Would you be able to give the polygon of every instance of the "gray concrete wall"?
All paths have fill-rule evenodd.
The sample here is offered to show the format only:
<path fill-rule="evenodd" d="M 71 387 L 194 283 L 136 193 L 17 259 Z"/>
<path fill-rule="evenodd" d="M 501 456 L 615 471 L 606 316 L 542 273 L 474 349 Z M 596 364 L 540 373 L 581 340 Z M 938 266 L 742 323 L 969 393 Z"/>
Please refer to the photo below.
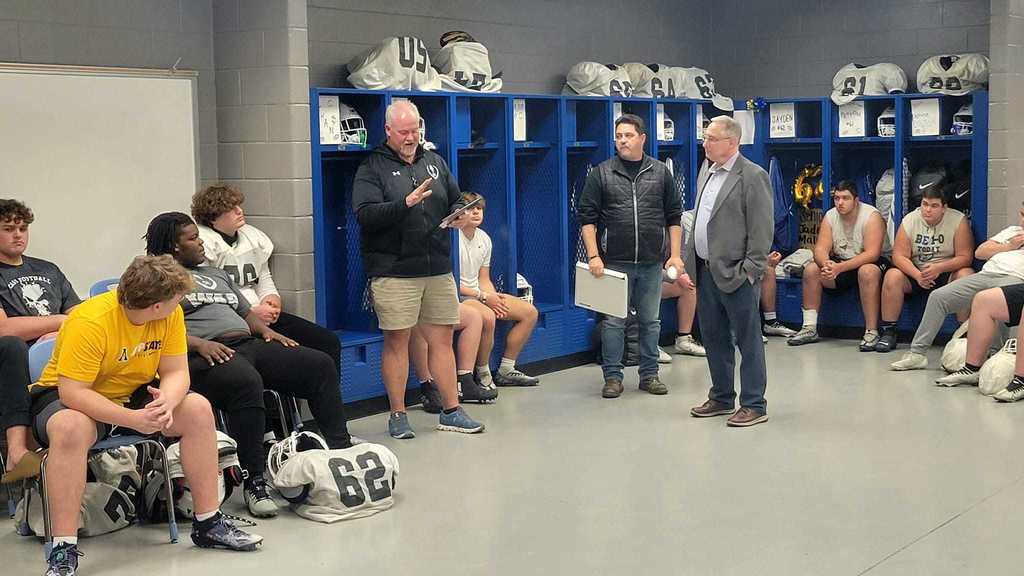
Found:
<path fill-rule="evenodd" d="M 421 38 L 432 52 L 439 48 L 438 39 L 445 31 L 456 29 L 467 31 L 489 48 L 493 71 L 503 71 L 505 92 L 555 93 L 561 90 L 566 72 L 572 64 L 584 60 L 612 63 L 639 61 L 709 68 L 711 56 L 706 34 L 710 3 L 693 1 L 647 0 L 625 3 L 612 0 L 526 0 L 519 2 L 505 2 L 473 0 L 430 1 L 416 0 L 380 0 L 374 3 L 352 0 L 309 0 L 310 79 L 313 86 L 328 87 L 344 86 L 345 64 L 352 58 L 389 36 L 413 35 Z"/>
<path fill-rule="evenodd" d="M 945 1 L 897 0 L 863 0 L 856 2 L 841 2 L 834 0 L 760 0 L 756 2 L 721 0 L 712 15 L 712 68 L 719 91 L 737 98 L 763 97 L 811 97 L 829 95 L 833 77 L 839 68 L 851 62 L 866 64 L 893 61 L 904 69 L 913 87 L 919 65 L 928 57 L 942 53 L 977 52 L 987 54 L 989 50 L 989 0 Z"/>
<path fill-rule="evenodd" d="M 991 0 L 991 47 L 992 73 L 990 81 L 989 185 L 988 195 L 990 232 L 995 232 L 1009 224 L 1017 224 L 1017 213 L 1024 198 L 1024 115 L 1020 114 L 1024 106 L 1024 0 Z"/>

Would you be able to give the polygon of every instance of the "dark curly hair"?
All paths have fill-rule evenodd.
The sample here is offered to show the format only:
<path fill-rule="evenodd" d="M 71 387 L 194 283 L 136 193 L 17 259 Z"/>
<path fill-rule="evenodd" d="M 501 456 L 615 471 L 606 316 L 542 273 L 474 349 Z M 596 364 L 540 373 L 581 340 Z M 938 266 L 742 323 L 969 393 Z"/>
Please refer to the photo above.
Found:
<path fill-rule="evenodd" d="M 24 203 L 14 199 L 0 199 L 0 222 L 8 223 L 11 222 L 22 222 L 26 224 L 31 224 L 34 220 L 34 215 L 31 209 L 27 207 Z"/>
<path fill-rule="evenodd" d="M 193 218 L 201 225 L 211 227 L 214 221 L 223 214 L 244 203 L 245 195 L 234 186 L 223 184 L 209 186 L 198 192 L 192 198 L 191 210 Z"/>
<path fill-rule="evenodd" d="M 143 238 L 146 240 L 146 253 L 153 256 L 173 254 L 182 230 L 186 226 L 195 222 L 187 215 L 179 212 L 165 212 L 152 219 L 147 228 L 147 232 Z"/>

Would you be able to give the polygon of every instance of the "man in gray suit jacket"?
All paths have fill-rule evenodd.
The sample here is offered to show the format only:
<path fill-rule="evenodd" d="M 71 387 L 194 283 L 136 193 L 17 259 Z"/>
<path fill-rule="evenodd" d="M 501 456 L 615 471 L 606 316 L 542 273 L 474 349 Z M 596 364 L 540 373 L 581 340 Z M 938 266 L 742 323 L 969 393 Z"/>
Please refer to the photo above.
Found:
<path fill-rule="evenodd" d="M 727 421 L 728 426 L 751 426 L 768 420 L 764 395 L 766 384 L 766 368 L 759 314 L 759 293 L 774 230 L 772 192 L 766 171 L 739 154 L 741 126 L 729 116 L 720 116 L 713 119 L 704 134 L 704 147 L 707 159 L 699 174 L 695 224 L 691 233 L 686 235 L 684 257 L 686 272 L 683 282 L 696 284 L 698 292 L 698 309 L 712 382 L 708 401 L 690 411 L 694 417 L 705 417 L 733 414 Z M 740 410 L 734 413 L 736 394 L 734 384 L 735 360 L 734 341 L 741 354 L 741 381 Z"/>

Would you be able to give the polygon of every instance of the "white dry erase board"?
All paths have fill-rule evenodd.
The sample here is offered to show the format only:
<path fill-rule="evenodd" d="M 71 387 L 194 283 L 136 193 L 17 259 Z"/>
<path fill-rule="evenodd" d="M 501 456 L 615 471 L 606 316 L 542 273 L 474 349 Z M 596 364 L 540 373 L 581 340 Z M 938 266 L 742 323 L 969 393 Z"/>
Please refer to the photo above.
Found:
<path fill-rule="evenodd" d="M 0 198 L 16 198 L 26 203 L 35 213 L 27 254 L 55 262 L 70 280 L 81 298 L 87 297 L 89 286 L 99 279 L 119 276 L 134 256 L 144 253 L 143 235 L 150 218 L 163 211 L 189 212 L 190 200 L 198 185 L 198 171 L 196 72 L 181 71 L 11 64 L 0 63 Z"/>

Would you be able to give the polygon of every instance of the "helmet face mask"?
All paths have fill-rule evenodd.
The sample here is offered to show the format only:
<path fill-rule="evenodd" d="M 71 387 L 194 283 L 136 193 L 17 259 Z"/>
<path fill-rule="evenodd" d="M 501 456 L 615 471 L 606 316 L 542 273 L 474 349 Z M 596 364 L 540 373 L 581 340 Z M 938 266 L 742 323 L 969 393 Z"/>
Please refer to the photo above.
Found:
<path fill-rule="evenodd" d="M 339 103 L 340 128 L 342 144 L 353 144 L 365 147 L 367 143 L 367 133 L 363 118 L 351 107 L 344 103 Z"/>
<path fill-rule="evenodd" d="M 973 135 L 973 108 L 972 104 L 966 104 L 959 109 L 954 115 L 950 132 L 955 135 Z"/>
<path fill-rule="evenodd" d="M 674 121 L 666 115 L 663 120 L 663 141 L 667 141 L 670 142 L 675 140 Z"/>
<path fill-rule="evenodd" d="M 268 450 L 266 470 L 271 480 L 275 478 L 289 458 L 300 452 L 313 449 L 320 449 L 327 450 L 328 447 L 325 440 L 312 432 L 304 431 L 293 433 L 284 439 L 276 443 Z"/>
<path fill-rule="evenodd" d="M 888 108 L 877 118 L 877 126 L 878 136 L 883 137 L 896 137 L 896 128 L 895 123 L 896 121 L 894 108 Z"/>

